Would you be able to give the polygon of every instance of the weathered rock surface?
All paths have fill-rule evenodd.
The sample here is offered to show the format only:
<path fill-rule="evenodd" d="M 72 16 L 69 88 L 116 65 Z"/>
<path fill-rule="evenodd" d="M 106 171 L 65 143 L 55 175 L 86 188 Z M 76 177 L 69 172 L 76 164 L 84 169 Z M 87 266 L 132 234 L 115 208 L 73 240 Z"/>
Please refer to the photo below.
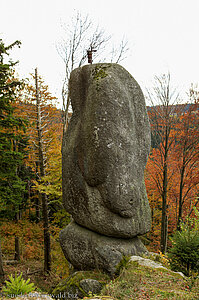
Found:
<path fill-rule="evenodd" d="M 76 223 L 91 230 L 110 237 L 131 238 L 149 231 L 151 225 L 150 210 L 147 198 L 144 181 L 144 169 L 146 164 L 150 146 L 150 128 L 143 94 L 138 84 L 126 70 L 117 64 L 95 64 L 76 69 L 71 73 L 69 86 L 73 112 L 67 131 L 63 137 L 63 199 L 66 210 L 71 213 Z"/>
<path fill-rule="evenodd" d="M 99 294 L 101 291 L 103 286 L 99 281 L 92 279 L 83 279 L 82 281 L 81 279 L 79 286 L 80 284 L 80 288 L 82 288 L 88 295 L 91 291 L 92 294 Z"/>
<path fill-rule="evenodd" d="M 82 272 L 83 271 L 78 271 L 69 276 L 68 278 L 63 280 L 56 286 L 52 292 L 53 298 L 56 299 L 79 299 L 89 295 L 89 292 L 92 292 L 94 294 L 99 294 L 104 285 L 108 283 L 110 279 L 106 274 L 103 274 L 99 272 L 86 271 Z"/>
<path fill-rule="evenodd" d="M 150 230 L 151 222 L 150 210 L 144 182 L 144 171 L 150 149 L 150 128 L 143 94 L 137 82 L 126 70 L 117 64 L 97 64 L 75 69 L 71 74 L 69 85 L 70 96 L 73 109 L 73 114 L 63 138 L 62 156 L 63 160 L 63 200 L 65 208 L 72 216 L 74 221 L 60 232 L 60 242 L 65 256 L 74 267 L 81 270 L 100 269 L 112 275 L 115 273 L 124 256 L 137 255 L 147 251 L 136 235 L 144 234 Z"/>
<path fill-rule="evenodd" d="M 124 255 L 127 256 L 136 255 L 147 252 L 146 248 L 144 246 L 140 240 L 136 237 L 129 239 L 122 239 L 111 237 L 104 236 L 87 229 L 80 226 L 74 222 L 73 222 L 60 232 L 60 241 L 62 249 L 67 259 L 72 263 L 74 267 L 80 270 L 100 269 L 106 272 L 112 276 L 117 270 L 118 265 L 122 259 Z"/>
<path fill-rule="evenodd" d="M 136 262 L 140 265 L 145 266 L 151 268 L 155 268 L 153 269 L 159 268 L 163 269 L 168 270 L 173 273 L 177 274 L 182 277 L 186 277 L 185 276 L 182 272 L 175 272 L 170 270 L 165 267 L 159 262 L 155 262 L 155 261 L 148 258 L 144 258 L 139 256 L 131 256 L 130 261 Z"/>

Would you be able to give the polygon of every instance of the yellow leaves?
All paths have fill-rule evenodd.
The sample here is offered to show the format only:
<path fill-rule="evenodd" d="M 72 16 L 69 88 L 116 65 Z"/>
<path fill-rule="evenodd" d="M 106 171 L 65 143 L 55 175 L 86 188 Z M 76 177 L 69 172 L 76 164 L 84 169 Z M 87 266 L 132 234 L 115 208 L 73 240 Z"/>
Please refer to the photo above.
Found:
<path fill-rule="evenodd" d="M 159 253 L 160 257 L 160 261 L 164 266 L 169 268 L 170 264 L 168 256 L 165 254 L 164 254 L 160 251 Z"/>

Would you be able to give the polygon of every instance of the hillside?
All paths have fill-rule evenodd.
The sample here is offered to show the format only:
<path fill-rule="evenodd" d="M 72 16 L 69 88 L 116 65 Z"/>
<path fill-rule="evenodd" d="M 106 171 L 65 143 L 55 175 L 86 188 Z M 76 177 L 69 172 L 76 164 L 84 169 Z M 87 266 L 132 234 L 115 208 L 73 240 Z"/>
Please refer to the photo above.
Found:
<path fill-rule="evenodd" d="M 112 300 L 153 299 L 177 299 L 181 300 L 186 299 L 199 299 L 199 278 L 196 279 L 192 278 L 183 277 L 179 274 L 175 273 L 170 270 L 161 268 L 153 268 L 139 265 L 137 261 L 131 261 L 123 268 L 121 268 L 119 276 L 111 279 L 99 272 L 94 271 L 92 272 L 78 272 L 83 274 L 83 278 L 93 278 L 105 283 L 100 295 L 92 295 L 82 298 L 78 297 L 73 293 L 74 299 L 91 299 Z M 21 271 L 29 273 L 28 277 L 31 278 L 31 282 L 35 282 L 37 286 L 37 293 L 40 293 L 40 297 L 36 298 L 32 296 L 23 298 L 25 300 L 44 299 L 44 295 L 48 295 L 52 293 L 51 297 L 57 298 L 58 296 L 49 291 L 52 286 L 58 283 L 57 279 L 52 274 L 48 276 L 43 276 L 39 273 L 35 272 L 38 270 L 39 262 L 32 264 L 30 264 L 27 271 L 27 265 L 19 264 L 11 267 L 12 269 L 12 273 Z M 19 296 L 17 299 L 21 299 Z M 2 298 L 6 300 L 7 298 Z"/>

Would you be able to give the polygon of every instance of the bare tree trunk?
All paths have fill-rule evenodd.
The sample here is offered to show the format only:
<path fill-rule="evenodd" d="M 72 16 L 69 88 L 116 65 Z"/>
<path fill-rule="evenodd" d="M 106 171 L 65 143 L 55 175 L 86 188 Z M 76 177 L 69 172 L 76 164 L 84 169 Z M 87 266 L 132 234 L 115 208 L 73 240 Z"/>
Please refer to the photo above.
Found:
<path fill-rule="evenodd" d="M 37 224 L 40 220 L 40 195 L 38 191 L 36 191 L 35 207 L 36 209 L 36 222 Z M 39 174 L 39 169 L 38 162 L 36 162 L 36 174 L 37 174 Z M 37 179 L 39 182 L 39 178 L 38 175 L 37 175 Z"/>
<path fill-rule="evenodd" d="M 40 219 L 40 210 L 39 206 L 40 208 L 39 194 L 37 191 L 35 202 L 36 214 L 35 212 L 36 219 L 36 223 L 39 223 Z"/>
<path fill-rule="evenodd" d="M 15 251 L 14 260 L 20 261 L 20 245 L 19 238 L 16 234 L 15 239 Z M 16 219 L 16 226 L 18 226 L 18 222 L 20 218 L 20 212 L 17 212 L 15 217 Z"/>
<path fill-rule="evenodd" d="M 167 190 L 168 180 L 168 176 L 167 167 L 168 169 L 167 163 L 168 145 L 168 134 L 167 129 L 166 127 L 165 135 L 165 139 L 164 156 L 163 175 L 163 181 L 162 200 L 162 213 L 161 232 L 161 252 L 164 253 L 166 252 L 167 238 Z"/>
<path fill-rule="evenodd" d="M 3 261 L 2 256 L 1 243 L 1 239 L 0 241 L 0 283 L 3 283 L 5 278 L 5 276 L 4 278 L 5 274 L 3 268 Z"/>
<path fill-rule="evenodd" d="M 162 214 L 161 231 L 161 252 L 164 253 L 166 252 L 166 246 L 167 228 L 167 167 L 166 164 L 164 168 L 163 179 L 163 185 L 162 202 Z"/>
<path fill-rule="evenodd" d="M 167 247 L 168 239 L 168 215 L 166 215 L 166 222 L 165 235 L 165 250 L 164 248 L 166 254 L 167 251 Z"/>
<path fill-rule="evenodd" d="M 41 192 L 42 208 L 43 219 L 44 233 L 44 272 L 50 272 L 51 268 L 51 257 L 50 253 L 51 251 L 50 234 L 49 228 L 48 207 L 47 198 L 46 194 L 42 193 Z M 45 170 L 44 153 L 43 146 L 42 133 L 41 112 L 41 106 L 39 94 L 38 84 L 37 73 L 37 69 L 35 69 L 35 76 L 36 96 L 37 117 L 37 123 L 38 141 L 39 161 L 40 174 L 40 178 L 44 177 L 45 175 Z"/>
<path fill-rule="evenodd" d="M 19 237 L 15 236 L 15 251 L 14 260 L 20 261 L 20 248 Z"/>
<path fill-rule="evenodd" d="M 51 248 L 50 233 L 49 228 L 48 211 L 47 198 L 46 194 L 42 193 L 41 195 L 42 199 L 42 210 L 43 216 L 44 234 L 44 271 L 46 272 L 50 272 L 51 268 Z"/>
<path fill-rule="evenodd" d="M 15 249 L 14 260 L 20 261 L 20 249 L 19 238 L 16 234 L 15 237 Z M 20 207 L 18 207 L 18 210 L 15 215 L 16 225 L 17 226 L 18 226 L 18 222 L 20 218 Z M 17 151 L 17 144 L 15 139 L 13 142 L 13 147 L 14 151 Z M 18 175 L 18 165 L 16 168 L 16 175 Z"/>
<path fill-rule="evenodd" d="M 181 170 L 180 183 L 179 197 L 179 201 L 178 216 L 177 225 L 177 229 L 180 230 L 180 223 L 182 219 L 182 207 L 183 203 L 182 198 L 183 189 L 184 175 L 185 169 L 184 162 L 184 158 L 183 160 L 183 165 Z"/>

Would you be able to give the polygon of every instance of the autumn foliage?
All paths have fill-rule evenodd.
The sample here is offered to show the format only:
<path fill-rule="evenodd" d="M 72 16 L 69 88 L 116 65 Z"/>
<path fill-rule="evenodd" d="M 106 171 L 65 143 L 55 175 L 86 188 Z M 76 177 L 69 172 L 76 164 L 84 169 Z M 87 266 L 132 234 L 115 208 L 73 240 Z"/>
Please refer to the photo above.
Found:
<path fill-rule="evenodd" d="M 189 216 L 194 216 L 193 207 L 198 206 L 198 191 L 199 177 L 198 173 L 199 163 L 199 152 L 198 139 L 199 141 L 198 122 L 199 118 L 198 103 L 193 104 L 179 105 L 172 108 L 173 112 L 172 119 L 173 124 L 170 128 L 170 136 L 167 157 L 167 170 L 168 180 L 167 184 L 168 192 L 167 199 L 168 235 L 171 235 L 177 228 L 179 222 Z M 47 130 L 44 137 L 47 141 L 46 152 L 47 172 L 46 176 L 42 179 L 42 183 L 38 184 L 34 178 L 30 186 L 30 205 L 33 210 L 35 209 L 35 204 L 34 200 L 37 196 L 36 191 L 45 192 L 49 198 L 49 203 L 52 203 L 52 207 L 51 216 L 60 216 L 60 222 L 62 223 L 61 219 L 69 218 L 63 213 L 61 195 L 61 149 L 62 131 L 61 112 L 54 106 L 49 104 L 50 99 L 46 98 L 49 100 L 45 103 L 44 108 L 46 115 L 48 115 Z M 152 121 L 155 116 L 151 107 L 148 112 L 151 121 L 152 141 L 151 152 L 148 160 L 145 172 L 145 180 L 148 197 L 150 203 L 152 215 L 152 228 L 148 236 L 150 243 L 149 247 L 155 251 L 160 251 L 160 245 L 161 218 L 162 202 L 162 178 L 164 147 L 165 140 L 159 140 Z M 30 99 L 34 99 L 34 93 L 32 96 L 25 101 L 16 103 L 16 113 L 28 118 L 30 125 L 28 129 L 27 134 L 31 137 L 29 145 L 29 154 L 27 159 L 27 163 L 33 171 L 36 178 L 37 166 L 37 162 L 35 158 L 36 144 L 36 137 L 34 131 L 34 117 L 35 111 L 34 102 Z M 30 94 L 33 93 L 33 87 L 28 87 Z M 160 126 L 163 120 L 158 120 Z"/>
<path fill-rule="evenodd" d="M 60 248 L 58 244 L 58 233 L 70 220 L 70 216 L 63 210 L 61 183 L 62 183 L 61 168 L 62 116 L 62 112 L 56 108 L 55 103 L 56 99 L 49 93 L 48 88 L 39 77 L 40 95 L 42 102 L 42 115 L 43 137 L 45 157 L 45 176 L 39 177 L 37 128 L 34 79 L 32 74 L 32 79 L 24 85 L 24 89 L 13 104 L 14 114 L 26 121 L 26 130 L 21 132 L 27 140 L 23 161 L 28 173 L 26 180 L 25 205 L 20 206 L 18 220 L 10 218 L 8 223 L 5 218 L 0 224 L 2 239 L 2 251 L 4 255 L 13 256 L 16 236 L 20 239 L 21 260 L 41 260 L 43 256 L 43 229 L 41 221 L 41 203 L 40 194 L 45 193 L 48 198 L 51 238 L 52 242 L 52 256 L 53 268 L 60 276 L 64 277 L 68 275 L 68 268 Z M 151 123 L 152 139 L 152 145 L 145 172 L 145 181 L 152 214 L 152 230 L 147 236 L 149 242 L 148 249 L 158 252 L 160 248 L 160 238 L 161 232 L 163 177 L 166 156 L 166 164 L 167 180 L 166 184 L 167 192 L 167 205 L 166 210 L 169 236 L 178 228 L 179 223 L 188 216 L 195 217 L 193 208 L 199 204 L 198 192 L 199 178 L 198 172 L 199 166 L 199 149 L 198 142 L 199 138 L 198 123 L 199 118 L 198 102 L 193 100 L 191 104 L 168 106 L 169 113 L 168 118 L 161 118 L 165 113 L 163 107 L 159 106 L 148 108 L 148 112 Z M 167 128 L 168 140 L 164 139 L 163 128 Z"/>
<path fill-rule="evenodd" d="M 173 125 L 169 129 L 170 129 L 167 153 L 167 201 L 168 235 L 171 235 L 178 227 L 181 221 L 187 217 L 194 217 L 194 207 L 198 206 L 199 200 L 198 188 L 199 182 L 199 176 L 198 172 L 199 166 L 199 148 L 198 144 L 199 138 L 199 116 L 198 103 L 191 103 L 193 104 L 176 105 L 170 118 Z M 151 242 L 151 246 L 153 250 L 159 250 L 160 246 L 161 216 L 162 203 L 163 175 L 165 143 L 164 139 L 158 139 L 159 136 L 153 127 L 153 119 L 155 115 L 152 110 L 158 108 L 149 108 L 149 116 L 151 121 L 152 139 L 152 146 L 149 158 L 146 166 L 145 179 L 148 197 L 150 203 L 152 214 L 152 229 L 148 236 Z M 162 120 L 158 122 L 161 124 Z"/>

